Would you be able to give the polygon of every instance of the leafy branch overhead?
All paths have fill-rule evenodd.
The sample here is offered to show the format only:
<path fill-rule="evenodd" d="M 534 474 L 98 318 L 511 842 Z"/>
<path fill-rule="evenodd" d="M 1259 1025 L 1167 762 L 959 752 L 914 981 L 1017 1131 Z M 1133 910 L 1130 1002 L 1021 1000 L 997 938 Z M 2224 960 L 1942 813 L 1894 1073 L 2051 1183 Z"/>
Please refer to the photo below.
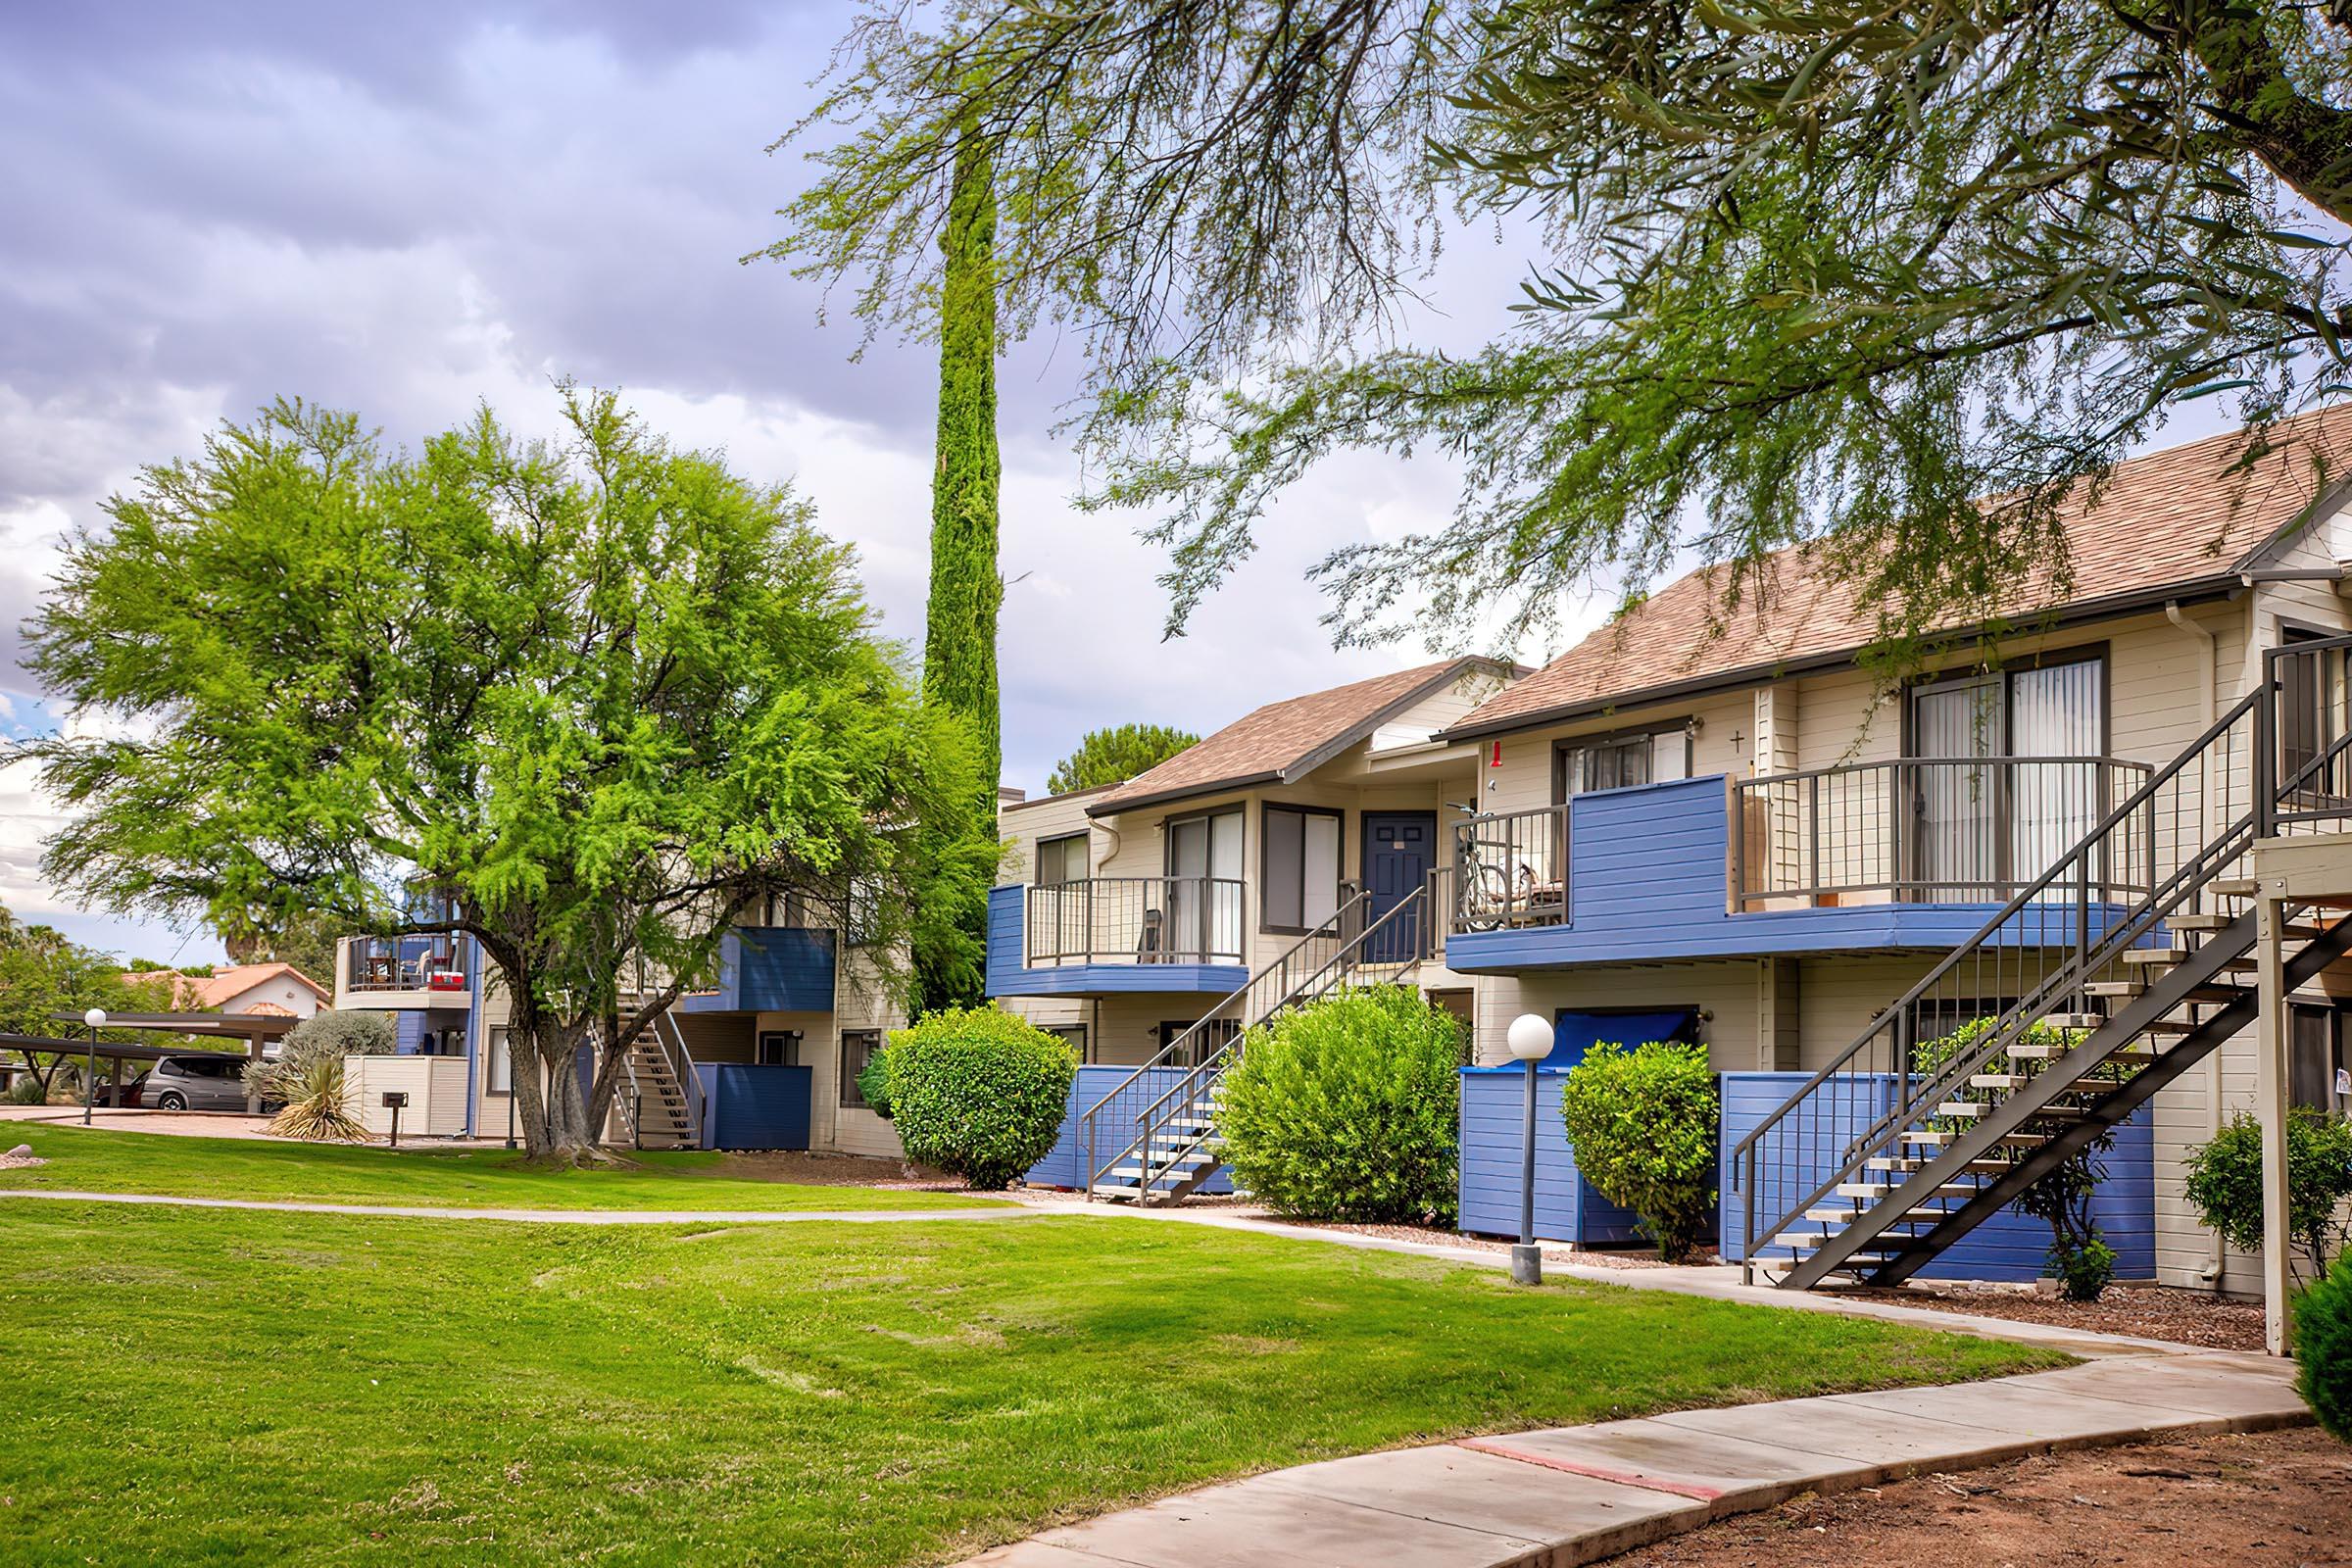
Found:
<path fill-rule="evenodd" d="M 1792 7 L 1766 0 L 1523 0 L 1494 9 L 1360 0 L 1308 12 L 1263 0 L 1097 0 L 1079 7 L 880 7 L 852 31 L 817 124 L 850 128 L 814 153 L 821 177 L 789 205 L 773 255 L 855 287 L 856 308 L 877 325 L 912 321 L 936 284 L 931 237 L 966 126 L 994 152 L 1006 326 L 1073 323 L 1093 355 L 1083 434 L 1102 465 L 1092 503 L 1156 510 L 1177 622 L 1251 547 L 1272 497 L 1344 449 L 1445 453 L 1463 475 L 1458 510 L 1439 527 L 1339 551 L 1321 568 L 1335 636 L 1361 641 L 1414 621 L 1456 632 L 1501 606 L 1539 625 L 1595 572 L 1639 588 L 1683 553 L 1745 564 L 1778 547 L 1818 539 L 1898 637 L 1982 608 L 2035 566 L 2065 576 L 2057 524 L 2108 466 L 2182 408 L 2220 396 L 2255 425 L 2347 389 L 2347 222 L 2352 220 L 2352 19 L 2339 4 L 2078 0 L 1991 9 L 1951 0 Z M 1404 328 L 1445 249 L 1478 234 L 1525 256 L 1515 324 L 1463 353 L 1414 346 Z"/>

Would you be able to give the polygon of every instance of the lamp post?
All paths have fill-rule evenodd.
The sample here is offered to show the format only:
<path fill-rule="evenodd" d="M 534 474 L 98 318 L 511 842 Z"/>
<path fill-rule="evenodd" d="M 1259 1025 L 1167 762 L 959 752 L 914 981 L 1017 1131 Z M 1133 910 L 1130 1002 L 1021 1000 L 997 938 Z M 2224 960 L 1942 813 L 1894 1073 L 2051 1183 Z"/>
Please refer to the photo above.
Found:
<path fill-rule="evenodd" d="M 90 1031 L 89 1050 L 85 1073 L 85 1094 L 84 1122 L 86 1127 L 92 1123 L 95 1088 L 95 1065 L 99 1031 L 108 1022 L 108 1014 L 102 1007 L 92 1006 L 83 1014 L 83 1021 Z"/>
<path fill-rule="evenodd" d="M 1555 1034 L 1552 1022 L 1533 1013 L 1519 1015 L 1508 1027 L 1505 1040 L 1510 1054 L 1523 1064 L 1525 1075 L 1521 1219 L 1518 1243 L 1512 1248 L 1510 1271 L 1513 1283 L 1527 1285 L 1542 1283 L 1541 1252 L 1533 1235 L 1536 1157 L 1537 1067 L 1553 1050 Z"/>

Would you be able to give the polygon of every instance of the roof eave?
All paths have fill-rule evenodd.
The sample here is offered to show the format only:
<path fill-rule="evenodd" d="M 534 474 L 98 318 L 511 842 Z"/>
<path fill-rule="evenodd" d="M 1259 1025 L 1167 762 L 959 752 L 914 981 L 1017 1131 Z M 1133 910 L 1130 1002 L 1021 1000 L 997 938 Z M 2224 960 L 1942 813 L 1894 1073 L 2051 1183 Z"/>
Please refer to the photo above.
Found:
<path fill-rule="evenodd" d="M 1761 662 L 1511 715 L 1483 724 L 1465 722 L 1441 731 L 1437 739 L 1449 742 L 1480 739 L 1583 719 L 1628 709 L 1647 707 L 1852 664 L 1866 643 L 1793 660 Z M 2171 602 L 2201 601 L 2228 597 L 2243 588 L 2238 567 L 2234 564 L 2226 570 L 2195 579 L 2148 588 L 2066 607 L 2044 625 L 2054 629 L 2133 613 Z"/>

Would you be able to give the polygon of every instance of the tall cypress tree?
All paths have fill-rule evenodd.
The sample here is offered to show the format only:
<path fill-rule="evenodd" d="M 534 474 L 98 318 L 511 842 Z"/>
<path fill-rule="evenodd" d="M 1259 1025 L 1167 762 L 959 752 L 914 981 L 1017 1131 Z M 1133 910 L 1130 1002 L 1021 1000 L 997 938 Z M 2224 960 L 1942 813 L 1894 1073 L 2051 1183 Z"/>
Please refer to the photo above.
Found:
<path fill-rule="evenodd" d="M 958 150 L 945 232 L 940 329 L 941 375 L 923 683 L 924 698 L 965 717 L 975 740 L 981 785 L 971 831 L 991 846 L 996 840 L 996 787 L 1002 767 L 997 630 L 1003 589 L 998 558 L 1000 466 L 995 368 L 998 335 L 994 245 L 997 214 L 989 156 L 977 138 L 967 136 Z M 921 976 L 926 1005 L 977 1001 L 978 972 L 960 965 Z M 984 936 L 986 876 L 981 876 L 962 914 L 976 942 Z"/>

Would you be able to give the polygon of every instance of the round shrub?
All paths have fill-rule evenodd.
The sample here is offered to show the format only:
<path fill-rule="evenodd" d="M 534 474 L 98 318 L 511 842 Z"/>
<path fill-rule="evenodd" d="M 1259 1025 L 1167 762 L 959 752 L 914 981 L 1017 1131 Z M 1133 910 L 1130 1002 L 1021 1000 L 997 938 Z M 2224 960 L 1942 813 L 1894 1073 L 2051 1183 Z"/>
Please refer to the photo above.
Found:
<path fill-rule="evenodd" d="M 1451 1223 L 1456 1205 L 1460 1024 L 1451 1014 L 1400 987 L 1343 991 L 1292 1011 L 1246 1036 L 1238 1063 L 1225 1073 L 1219 1089 L 1218 1128 L 1238 1185 L 1279 1212 L 1296 1217 L 1360 1223 Z"/>
<path fill-rule="evenodd" d="M 2338 1256 L 2329 1272 L 2296 1300 L 2293 1315 L 2299 1391 L 2323 1428 L 2338 1439 L 2352 1444 L 2352 1250 Z"/>
<path fill-rule="evenodd" d="M 1628 1050 L 1614 1043 L 1596 1043 L 1564 1080 L 1561 1108 L 1577 1171 L 1604 1198 L 1636 1212 L 1667 1260 L 1686 1257 L 1711 1229 L 1715 1215 L 1719 1097 L 1703 1045 L 1652 1042 Z"/>
<path fill-rule="evenodd" d="M 2352 1197 L 2352 1121 L 2315 1106 L 2291 1106 L 2285 1127 L 2289 1238 L 2306 1255 L 2315 1273 L 2324 1272 L 2330 1257 L 2342 1247 L 2342 1230 L 2334 1218 L 2345 1198 Z M 2185 1193 L 2205 1223 L 2240 1251 L 2259 1252 L 2263 1242 L 2262 1137 L 2259 1120 L 2240 1110 L 2209 1141 L 2190 1150 Z"/>
<path fill-rule="evenodd" d="M 1050 1152 L 1056 1141 L 1078 1061 L 1067 1043 L 998 1007 L 945 1008 L 891 1036 L 883 1079 L 895 1125 L 908 1158 L 937 1166 L 981 1190 L 1003 1190 Z"/>

